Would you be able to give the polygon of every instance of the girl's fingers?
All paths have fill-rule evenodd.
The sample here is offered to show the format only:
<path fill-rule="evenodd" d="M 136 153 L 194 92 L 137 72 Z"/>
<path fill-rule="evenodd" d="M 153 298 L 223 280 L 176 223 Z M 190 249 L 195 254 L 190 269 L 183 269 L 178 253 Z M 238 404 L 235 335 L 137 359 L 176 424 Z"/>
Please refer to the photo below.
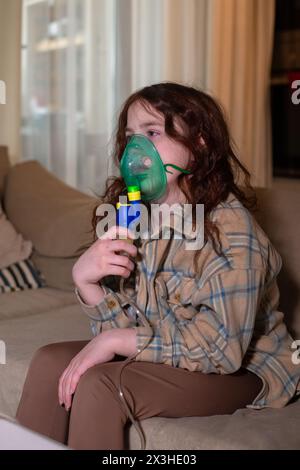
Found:
<path fill-rule="evenodd" d="M 109 244 L 109 251 L 115 252 L 124 251 L 130 256 L 135 257 L 137 254 L 137 247 L 132 243 L 127 241 L 121 240 L 111 240 Z"/>
<path fill-rule="evenodd" d="M 72 395 L 75 391 L 79 381 L 79 377 L 80 378 L 76 370 L 68 377 L 68 381 L 66 385 L 66 404 L 67 410 L 70 408 L 72 399 Z"/>
<path fill-rule="evenodd" d="M 128 229 L 124 227 L 118 226 L 111 226 L 109 230 L 102 235 L 99 239 L 103 240 L 106 239 L 117 239 L 119 235 L 133 239 L 134 239 L 134 235 L 131 230 Z"/>
<path fill-rule="evenodd" d="M 113 265 L 109 265 L 109 274 L 112 275 L 117 275 L 125 277 L 129 277 L 131 273 L 132 272 L 128 269 L 124 267 Z"/>
<path fill-rule="evenodd" d="M 59 398 L 61 402 L 61 404 L 65 404 L 66 406 L 67 396 L 67 386 L 70 374 L 72 374 L 72 371 L 74 367 L 74 364 L 72 360 L 71 362 L 67 368 L 65 370 L 60 379 L 59 386 Z"/>
<path fill-rule="evenodd" d="M 70 408 L 72 400 L 72 396 L 76 389 L 80 378 L 82 374 L 82 367 L 78 361 L 72 361 L 67 369 L 65 370 L 60 379 L 59 386 L 59 399 L 61 404 L 65 404 L 66 411 Z"/>
<path fill-rule="evenodd" d="M 110 258 L 109 263 L 110 265 L 114 265 L 124 267 L 129 270 L 133 270 L 135 266 L 133 262 L 126 256 L 122 255 L 112 255 Z"/>
<path fill-rule="evenodd" d="M 65 377 L 69 370 L 69 367 L 67 367 L 64 371 L 59 380 L 58 392 L 59 402 L 61 406 L 64 402 L 64 392 L 63 385 Z"/>
<path fill-rule="evenodd" d="M 63 385 L 63 402 L 65 406 L 65 409 L 68 410 L 70 406 L 70 402 L 69 391 L 70 386 L 69 384 L 72 377 L 73 376 L 69 374 L 65 377 Z"/>
<path fill-rule="evenodd" d="M 71 406 L 72 400 L 72 396 L 75 392 L 79 382 L 80 378 L 84 372 L 81 366 L 73 369 L 71 373 L 68 376 L 65 385 L 65 398 L 66 410 L 69 410 Z"/>
<path fill-rule="evenodd" d="M 67 375 L 69 374 L 66 374 L 63 379 L 62 382 L 61 388 L 62 390 L 62 404 L 64 404 L 66 408 L 66 391 Z"/>
<path fill-rule="evenodd" d="M 70 408 L 71 404 L 71 390 L 70 392 L 71 387 L 71 383 L 76 372 L 76 367 L 74 370 L 73 368 L 70 372 L 66 377 L 64 385 L 64 389 L 65 405 L 67 410 Z"/>
<path fill-rule="evenodd" d="M 74 371 L 72 376 L 70 377 L 68 390 L 67 397 L 67 409 L 69 409 L 71 405 L 72 401 L 72 397 L 75 392 L 79 382 L 81 375 L 78 371 Z"/>

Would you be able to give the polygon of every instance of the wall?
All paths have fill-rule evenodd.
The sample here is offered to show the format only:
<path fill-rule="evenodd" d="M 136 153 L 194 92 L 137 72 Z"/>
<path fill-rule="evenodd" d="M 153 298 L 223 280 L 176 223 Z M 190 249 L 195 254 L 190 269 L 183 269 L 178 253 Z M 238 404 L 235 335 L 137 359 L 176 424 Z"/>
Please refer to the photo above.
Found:
<path fill-rule="evenodd" d="M 277 189 L 281 189 L 298 190 L 299 192 L 299 197 L 300 195 L 300 178 L 286 178 L 274 177 L 272 183 L 272 188 Z"/>
<path fill-rule="evenodd" d="M 4 81 L 6 85 L 6 105 L 0 104 L 0 145 L 8 145 L 11 159 L 12 162 L 17 162 L 20 158 L 20 64 L 21 42 L 21 16 L 22 0 L 0 0 L 0 80 Z"/>

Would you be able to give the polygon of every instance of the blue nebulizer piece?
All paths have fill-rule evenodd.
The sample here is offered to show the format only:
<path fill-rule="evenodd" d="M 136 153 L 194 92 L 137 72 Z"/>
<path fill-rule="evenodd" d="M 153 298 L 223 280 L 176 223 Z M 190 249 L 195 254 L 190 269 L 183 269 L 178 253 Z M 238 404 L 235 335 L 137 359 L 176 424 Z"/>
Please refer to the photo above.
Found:
<path fill-rule="evenodd" d="M 141 198 L 141 194 L 138 186 L 129 186 L 127 189 L 128 193 L 127 194 L 127 203 L 118 202 L 116 206 L 117 210 L 117 216 L 116 225 L 124 227 L 129 229 L 138 222 L 140 218 L 141 212 L 140 206 L 142 202 Z"/>

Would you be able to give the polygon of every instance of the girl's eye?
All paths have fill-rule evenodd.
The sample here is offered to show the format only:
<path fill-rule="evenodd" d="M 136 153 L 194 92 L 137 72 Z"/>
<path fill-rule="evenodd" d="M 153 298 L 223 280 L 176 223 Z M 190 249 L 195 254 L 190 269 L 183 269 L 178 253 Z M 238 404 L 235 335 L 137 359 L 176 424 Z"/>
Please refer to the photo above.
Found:
<path fill-rule="evenodd" d="M 150 129 L 147 133 L 150 138 L 155 137 L 159 135 L 159 132 L 157 131 L 151 130 Z"/>

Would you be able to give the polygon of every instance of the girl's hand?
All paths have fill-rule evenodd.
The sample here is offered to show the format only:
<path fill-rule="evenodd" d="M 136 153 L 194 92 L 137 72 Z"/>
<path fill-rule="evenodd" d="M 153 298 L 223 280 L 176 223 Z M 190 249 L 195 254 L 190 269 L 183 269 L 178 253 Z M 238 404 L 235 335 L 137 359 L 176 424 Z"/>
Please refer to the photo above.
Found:
<path fill-rule="evenodd" d="M 137 255 L 137 248 L 132 244 L 120 239 L 113 239 L 119 234 L 123 234 L 129 238 L 133 238 L 129 230 L 123 227 L 117 226 L 113 226 L 99 239 L 94 242 L 79 258 L 74 265 L 72 270 L 72 274 L 75 285 L 80 286 L 91 284 L 96 284 L 104 277 L 108 275 L 119 275 L 128 278 L 135 266 L 128 256 L 117 254 L 120 251 L 124 251 L 134 257 Z"/>
<path fill-rule="evenodd" d="M 71 407 L 72 394 L 74 393 L 80 379 L 86 370 L 97 364 L 108 362 L 112 360 L 115 355 L 114 349 L 115 349 L 109 330 L 100 334 L 91 340 L 72 360 L 61 376 L 59 382 L 58 394 L 59 396 L 59 403 L 65 405 L 66 411 Z"/>
<path fill-rule="evenodd" d="M 65 404 L 66 411 L 71 407 L 72 395 L 75 391 L 79 381 L 84 372 L 94 365 L 111 361 L 116 354 L 123 356 L 130 356 L 136 354 L 136 332 L 134 328 L 124 329 L 115 328 L 101 333 L 90 341 L 72 360 L 61 376 L 59 382 L 58 394 L 60 405 Z"/>

